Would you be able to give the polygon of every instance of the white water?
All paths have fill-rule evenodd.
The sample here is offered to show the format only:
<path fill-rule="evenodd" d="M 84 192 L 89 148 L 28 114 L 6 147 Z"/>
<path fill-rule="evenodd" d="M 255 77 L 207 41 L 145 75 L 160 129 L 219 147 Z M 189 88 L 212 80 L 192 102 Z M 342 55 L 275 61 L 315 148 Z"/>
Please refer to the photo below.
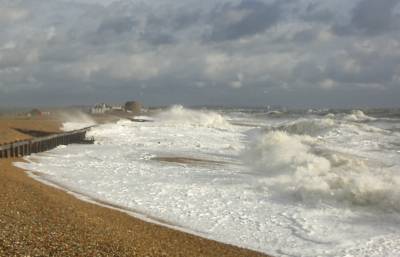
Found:
<path fill-rule="evenodd" d="M 62 131 L 70 131 L 84 128 L 96 125 L 96 122 L 88 115 L 80 111 L 70 111 L 72 112 L 68 112 L 60 113 L 58 114 L 63 121 L 64 119 L 64 122 L 61 128 Z"/>
<path fill-rule="evenodd" d="M 309 115 L 272 118 L 240 112 L 220 113 L 190 110 L 176 106 L 154 117 L 154 122 L 137 123 L 126 121 L 98 126 L 88 133 L 96 139 L 96 145 L 72 145 L 30 157 L 31 163 L 17 163 L 18 166 L 43 173 L 42 179 L 62 185 L 70 190 L 166 221 L 209 238 L 261 251 L 278 256 L 400 256 L 400 134 L 364 122 L 378 121 L 359 111 L 348 114 L 334 114 L 323 117 Z M 207 160 L 217 162 L 181 163 L 153 161 L 152 157 L 183 157 Z M 349 115 L 357 115 L 359 119 L 350 119 Z M 243 126 L 231 124 L 248 124 Z"/>

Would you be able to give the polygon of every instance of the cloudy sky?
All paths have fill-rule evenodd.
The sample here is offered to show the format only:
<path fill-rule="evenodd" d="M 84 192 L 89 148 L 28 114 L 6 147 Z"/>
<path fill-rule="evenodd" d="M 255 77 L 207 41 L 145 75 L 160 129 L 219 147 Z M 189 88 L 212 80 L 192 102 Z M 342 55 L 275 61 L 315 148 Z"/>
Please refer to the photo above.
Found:
<path fill-rule="evenodd" d="M 139 99 L 147 105 L 167 105 L 177 103 L 188 105 L 227 105 L 244 106 L 276 104 L 292 107 L 365 107 L 400 106 L 400 0 L 201 0 L 0 0 L 0 106 L 62 105 L 103 102 L 122 102 L 132 99 Z"/>

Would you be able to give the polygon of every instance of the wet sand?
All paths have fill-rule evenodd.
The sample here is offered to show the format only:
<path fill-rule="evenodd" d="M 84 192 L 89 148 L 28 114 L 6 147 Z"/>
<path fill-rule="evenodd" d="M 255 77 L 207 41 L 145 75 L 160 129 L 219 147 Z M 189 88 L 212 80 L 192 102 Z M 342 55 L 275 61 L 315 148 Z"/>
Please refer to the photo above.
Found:
<path fill-rule="evenodd" d="M 216 242 L 140 220 L 118 211 L 82 201 L 63 191 L 43 184 L 31 178 L 22 170 L 13 166 L 12 161 L 22 161 L 18 159 L 0 160 L 0 256 L 186 256 L 266 256 L 260 253 Z M 0 128 L 8 128 L 0 118 Z M 6 140 L 15 140 L 12 138 L 2 138 Z M 30 128 L 27 121 L 26 126 Z"/>
<path fill-rule="evenodd" d="M 31 138 L 31 136 L 20 132 L 15 129 L 28 130 L 32 130 L 45 132 L 50 133 L 55 133 L 60 132 L 60 128 L 62 123 L 61 121 L 55 118 L 51 117 L 15 117 L 0 117 L 0 144 L 14 142 L 12 141 L 27 140 Z"/>

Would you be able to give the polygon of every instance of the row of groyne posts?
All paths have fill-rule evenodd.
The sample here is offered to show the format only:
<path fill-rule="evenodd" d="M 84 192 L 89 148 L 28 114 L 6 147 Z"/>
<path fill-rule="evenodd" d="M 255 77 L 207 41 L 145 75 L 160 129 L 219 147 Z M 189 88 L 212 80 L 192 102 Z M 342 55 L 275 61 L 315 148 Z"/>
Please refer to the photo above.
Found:
<path fill-rule="evenodd" d="M 35 138 L 28 140 L 18 141 L 1 145 L 0 146 L 0 159 L 5 158 L 14 158 L 29 155 L 33 153 L 37 153 L 47 151 L 55 148 L 60 145 L 66 145 L 75 143 L 80 144 L 89 144 L 94 142 L 94 138 L 86 139 L 86 132 L 91 128 L 89 127 L 78 130 L 41 137 Z"/>

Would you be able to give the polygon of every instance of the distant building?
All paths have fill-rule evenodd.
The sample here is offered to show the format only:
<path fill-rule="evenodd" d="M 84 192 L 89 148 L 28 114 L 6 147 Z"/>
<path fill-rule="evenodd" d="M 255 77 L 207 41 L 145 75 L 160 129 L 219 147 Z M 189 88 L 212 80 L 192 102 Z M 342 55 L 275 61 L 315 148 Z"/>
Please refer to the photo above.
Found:
<path fill-rule="evenodd" d="M 141 112 L 141 108 L 142 108 L 140 103 L 136 101 L 129 101 L 125 103 L 125 111 L 134 113 L 135 114 L 139 114 Z"/>
<path fill-rule="evenodd" d="M 124 111 L 124 108 L 121 106 L 112 106 L 112 109 L 110 110 L 115 111 Z"/>
<path fill-rule="evenodd" d="M 100 103 L 102 104 L 98 104 L 91 108 L 91 113 L 94 114 L 103 114 L 112 110 L 113 107 L 104 103 Z"/>
<path fill-rule="evenodd" d="M 28 116 L 32 116 L 33 117 L 38 116 L 42 116 L 43 114 L 40 110 L 35 108 L 36 109 L 32 109 L 28 114 Z"/>

